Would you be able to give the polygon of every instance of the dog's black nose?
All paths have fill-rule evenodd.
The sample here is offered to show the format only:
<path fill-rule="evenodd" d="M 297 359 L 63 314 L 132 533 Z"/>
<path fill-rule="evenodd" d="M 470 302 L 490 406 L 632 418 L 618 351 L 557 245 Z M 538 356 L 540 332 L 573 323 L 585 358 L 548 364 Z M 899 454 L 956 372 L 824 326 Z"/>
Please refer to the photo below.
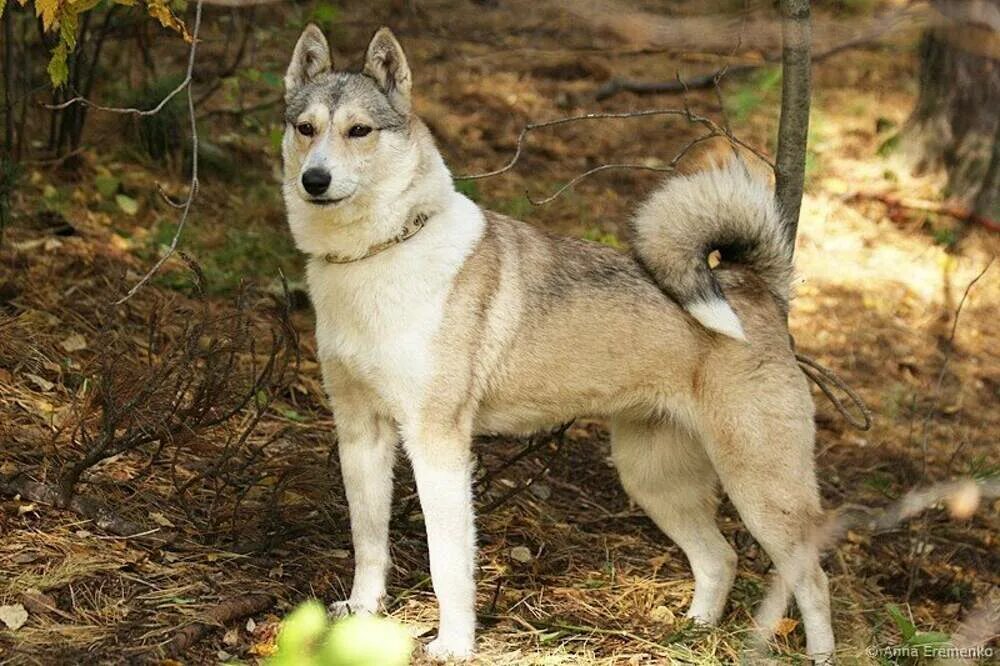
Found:
<path fill-rule="evenodd" d="M 312 196 L 318 196 L 323 194 L 327 189 L 331 181 L 331 174 L 322 168 L 309 168 L 303 173 L 301 178 L 304 189 Z"/>

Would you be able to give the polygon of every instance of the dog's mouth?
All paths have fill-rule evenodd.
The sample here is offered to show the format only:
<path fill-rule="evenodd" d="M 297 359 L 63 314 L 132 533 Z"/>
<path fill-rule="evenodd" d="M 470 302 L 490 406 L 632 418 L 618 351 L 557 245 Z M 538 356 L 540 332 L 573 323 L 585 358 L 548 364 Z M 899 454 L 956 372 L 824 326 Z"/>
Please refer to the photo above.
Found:
<path fill-rule="evenodd" d="M 348 196 L 337 198 L 306 198 L 306 202 L 314 205 L 326 207 L 338 204 L 349 198 Z"/>

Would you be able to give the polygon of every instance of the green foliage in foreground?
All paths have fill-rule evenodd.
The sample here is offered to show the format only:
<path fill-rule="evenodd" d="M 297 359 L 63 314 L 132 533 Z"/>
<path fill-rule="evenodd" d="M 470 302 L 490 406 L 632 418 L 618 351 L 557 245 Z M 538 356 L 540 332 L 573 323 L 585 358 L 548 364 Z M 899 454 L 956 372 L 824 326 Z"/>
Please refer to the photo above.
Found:
<path fill-rule="evenodd" d="M 299 605 L 283 622 L 277 640 L 278 653 L 266 662 L 267 666 L 405 666 L 409 663 L 414 642 L 403 626 L 390 618 L 370 616 L 351 616 L 330 624 L 324 607 L 314 600 Z"/>

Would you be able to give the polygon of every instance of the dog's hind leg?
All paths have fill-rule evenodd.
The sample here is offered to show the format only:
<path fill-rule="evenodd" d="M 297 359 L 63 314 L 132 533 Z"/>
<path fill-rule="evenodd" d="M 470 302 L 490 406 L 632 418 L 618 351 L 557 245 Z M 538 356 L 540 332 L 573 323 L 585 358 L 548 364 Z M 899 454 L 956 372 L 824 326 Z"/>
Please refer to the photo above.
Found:
<path fill-rule="evenodd" d="M 720 619 L 736 572 L 736 554 L 721 534 L 715 520 L 718 499 L 716 475 L 701 445 L 687 430 L 669 423 L 645 423 L 617 420 L 612 425 L 612 456 L 626 491 L 650 517 L 685 553 L 693 570 L 695 581 L 694 597 L 687 616 L 712 625 Z"/>
<path fill-rule="evenodd" d="M 792 360 L 762 363 L 756 359 L 748 361 L 744 372 L 731 359 L 704 373 L 709 380 L 700 399 L 705 448 L 725 489 L 749 530 L 771 557 L 783 582 L 792 587 L 803 620 L 809 655 L 820 662 L 831 658 L 834 650 L 827 577 L 820 566 L 817 530 L 823 518 L 815 472 L 813 406 L 805 379 Z"/>

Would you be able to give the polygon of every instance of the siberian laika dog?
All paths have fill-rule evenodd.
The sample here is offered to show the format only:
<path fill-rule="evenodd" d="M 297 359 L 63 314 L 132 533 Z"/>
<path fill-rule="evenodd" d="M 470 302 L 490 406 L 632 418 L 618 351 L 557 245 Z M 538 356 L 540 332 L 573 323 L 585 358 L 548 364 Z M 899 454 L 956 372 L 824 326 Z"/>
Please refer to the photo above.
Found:
<path fill-rule="evenodd" d="M 439 607 L 439 631 L 426 650 L 436 659 L 467 658 L 474 652 L 476 538 L 471 485 L 473 436 L 479 433 L 526 434 L 584 416 L 610 420 L 613 459 L 627 493 L 687 555 L 696 585 L 688 617 L 710 624 L 720 620 L 735 575 L 737 556 L 715 525 L 718 481 L 793 590 L 805 627 L 809 655 L 823 660 L 834 652 L 827 583 L 811 533 L 822 517 L 814 468 L 814 408 L 805 378 L 797 366 L 786 325 L 793 249 L 768 184 L 756 180 L 737 158 L 717 168 L 669 179 L 637 210 L 631 256 L 597 244 L 555 236 L 481 208 L 458 192 L 427 127 L 411 110 L 412 77 L 404 52 L 389 29 L 380 29 L 369 44 L 361 73 L 334 69 L 327 40 L 316 26 L 308 26 L 299 38 L 286 74 L 283 193 L 294 243 L 308 256 L 307 281 L 316 315 L 318 357 L 335 418 L 355 553 L 355 574 L 350 599 L 334 604 L 333 613 L 375 613 L 385 592 L 394 461 L 399 442 L 412 465 L 426 527 L 432 580 Z M 722 262 L 711 269 L 706 257 L 719 249 Z"/>

